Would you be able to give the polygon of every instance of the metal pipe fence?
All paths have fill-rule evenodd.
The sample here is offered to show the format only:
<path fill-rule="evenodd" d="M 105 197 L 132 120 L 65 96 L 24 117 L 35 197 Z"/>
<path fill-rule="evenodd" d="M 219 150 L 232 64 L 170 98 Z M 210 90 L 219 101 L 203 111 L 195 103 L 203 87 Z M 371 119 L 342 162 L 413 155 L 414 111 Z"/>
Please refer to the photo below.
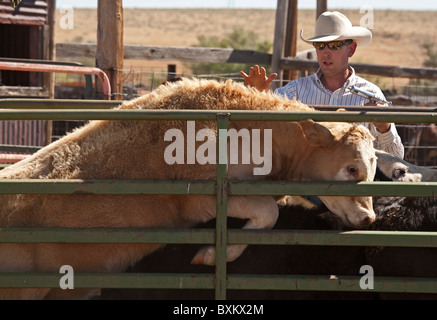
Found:
<path fill-rule="evenodd" d="M 217 253 L 215 274 L 173 274 L 75 273 L 75 288 L 194 288 L 215 290 L 215 299 L 226 300 L 226 289 L 245 289 L 351 291 L 360 291 L 359 278 L 339 275 L 335 277 L 292 275 L 232 275 L 226 273 L 226 245 L 231 244 L 302 245 L 437 247 L 437 232 L 381 231 L 342 231 L 238 230 L 228 230 L 226 225 L 227 219 L 227 197 L 233 195 L 281 195 L 286 194 L 301 195 L 432 196 L 437 193 L 437 183 L 349 182 L 236 181 L 227 179 L 227 164 L 218 164 L 216 180 L 184 181 L 165 180 L 161 181 L 141 180 L 28 180 L 0 179 L 0 194 L 76 194 L 202 194 L 215 195 L 217 199 L 217 212 L 216 229 L 104 229 L 36 228 L 0 228 L 0 242 L 122 243 L 178 243 L 215 244 Z M 0 120 L 26 119 L 69 120 L 216 120 L 219 129 L 227 129 L 230 121 L 297 121 L 310 118 L 316 121 L 328 121 L 430 123 L 437 122 L 435 112 L 373 112 L 354 111 L 346 112 L 324 111 L 318 112 L 210 111 L 114 110 L 88 109 L 72 110 L 62 109 L 62 101 L 58 101 L 59 108 L 48 110 L 37 110 L 30 108 L 15 110 L 0 110 Z M 437 279 L 419 278 L 375 277 L 375 292 L 418 292 L 437 293 Z M 59 287 L 60 274 L 41 273 L 1 272 L 0 277 L 0 288 L 20 287 Z M 217 143 L 221 144 L 219 135 Z"/>

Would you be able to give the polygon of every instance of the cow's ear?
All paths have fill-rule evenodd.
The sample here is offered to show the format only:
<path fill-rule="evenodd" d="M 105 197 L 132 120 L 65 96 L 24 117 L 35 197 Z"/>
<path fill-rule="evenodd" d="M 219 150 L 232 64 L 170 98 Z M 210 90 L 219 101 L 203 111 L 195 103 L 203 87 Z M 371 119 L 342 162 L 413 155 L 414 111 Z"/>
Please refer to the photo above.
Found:
<path fill-rule="evenodd" d="M 310 145 L 318 147 L 321 146 L 326 146 L 334 141 L 334 137 L 328 128 L 320 124 L 315 122 L 309 119 L 305 120 L 299 121 L 299 124 L 304 134 Z"/>

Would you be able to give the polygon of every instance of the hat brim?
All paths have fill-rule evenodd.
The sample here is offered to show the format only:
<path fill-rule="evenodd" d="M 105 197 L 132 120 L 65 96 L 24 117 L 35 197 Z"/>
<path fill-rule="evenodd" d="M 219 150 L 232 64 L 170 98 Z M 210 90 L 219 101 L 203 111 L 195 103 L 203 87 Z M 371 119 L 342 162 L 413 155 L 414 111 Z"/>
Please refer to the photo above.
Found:
<path fill-rule="evenodd" d="M 300 37 L 305 43 L 311 44 L 314 42 L 325 42 L 345 40 L 351 39 L 357 42 L 358 45 L 362 46 L 366 46 L 371 42 L 372 38 L 372 33 L 368 29 L 361 27 L 353 27 L 345 33 L 341 35 L 321 35 L 306 39 L 303 36 L 303 28 L 300 32 Z"/>

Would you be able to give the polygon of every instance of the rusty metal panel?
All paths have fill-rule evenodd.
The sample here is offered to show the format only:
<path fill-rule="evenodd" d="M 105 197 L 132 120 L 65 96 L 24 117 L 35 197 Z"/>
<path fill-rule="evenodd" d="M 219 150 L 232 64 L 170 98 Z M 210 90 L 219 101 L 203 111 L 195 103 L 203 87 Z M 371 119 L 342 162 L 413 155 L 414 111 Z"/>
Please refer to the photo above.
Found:
<path fill-rule="evenodd" d="M 46 135 L 45 129 L 46 125 L 46 121 L 42 120 L 35 121 L 0 121 L 0 144 L 18 145 L 35 146 L 43 146 L 45 141 Z"/>
<path fill-rule="evenodd" d="M 17 8 L 13 9 L 10 4 L 10 0 L 4 0 L 0 2 L 0 24 L 10 24 L 33 25 L 48 25 L 48 6 L 47 1 L 22 0 L 20 4 Z"/>

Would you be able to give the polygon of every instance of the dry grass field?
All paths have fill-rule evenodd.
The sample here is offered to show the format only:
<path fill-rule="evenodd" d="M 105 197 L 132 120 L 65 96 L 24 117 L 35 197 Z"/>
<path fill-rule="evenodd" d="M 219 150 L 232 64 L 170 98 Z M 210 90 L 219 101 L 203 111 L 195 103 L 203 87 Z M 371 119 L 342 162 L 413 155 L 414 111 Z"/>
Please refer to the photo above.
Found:
<path fill-rule="evenodd" d="M 189 46 L 197 44 L 198 35 L 223 37 L 238 27 L 254 31 L 258 36 L 259 40 L 273 41 L 275 18 L 275 10 L 223 9 L 137 9 L 124 9 L 124 44 L 175 46 Z M 437 44 L 437 25 L 436 12 L 375 10 L 374 15 L 373 42 L 368 46 L 359 49 L 351 61 L 355 62 L 408 66 L 422 66 L 426 56 L 422 43 L 429 41 Z M 56 28 L 56 42 L 96 42 L 96 10 L 90 9 L 74 9 L 74 29 L 66 29 Z M 314 10 L 300 10 L 298 16 L 298 30 L 304 29 L 304 35 L 308 37 L 312 35 L 316 16 Z M 160 67 L 158 62 L 133 61 L 126 61 L 125 68 L 133 64 L 144 70 L 148 68 L 155 70 Z M 339 10 L 348 16 L 353 25 L 358 25 L 363 15 L 359 10 Z M 298 39 L 298 51 L 309 49 L 309 45 Z M 189 72 L 184 65 L 178 64 L 178 72 Z M 61 14 L 58 9 L 57 14 L 57 21 L 59 21 Z"/>

